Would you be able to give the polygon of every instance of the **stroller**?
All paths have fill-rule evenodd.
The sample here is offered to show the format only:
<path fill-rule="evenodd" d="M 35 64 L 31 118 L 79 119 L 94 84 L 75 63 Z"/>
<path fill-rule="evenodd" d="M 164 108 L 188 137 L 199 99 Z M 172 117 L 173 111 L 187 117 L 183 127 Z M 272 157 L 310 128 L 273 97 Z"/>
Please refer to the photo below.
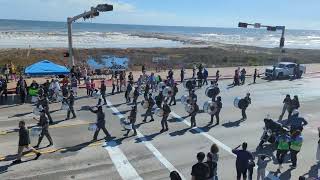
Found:
<path fill-rule="evenodd" d="M 264 119 L 265 127 L 262 129 L 264 130 L 262 135 L 260 139 L 259 148 L 262 148 L 264 143 L 268 142 L 272 144 L 274 144 L 276 141 L 276 137 L 283 131 L 287 131 L 288 133 L 288 129 L 281 124 L 272 120 L 273 119 L 266 118 Z"/>

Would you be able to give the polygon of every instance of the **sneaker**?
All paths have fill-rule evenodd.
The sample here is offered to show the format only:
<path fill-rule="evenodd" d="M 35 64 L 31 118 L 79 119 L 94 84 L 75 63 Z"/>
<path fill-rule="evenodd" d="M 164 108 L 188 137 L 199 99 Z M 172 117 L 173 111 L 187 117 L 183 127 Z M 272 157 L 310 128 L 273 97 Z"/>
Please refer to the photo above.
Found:
<path fill-rule="evenodd" d="M 37 145 L 32 148 L 36 148 L 35 149 L 39 148 L 39 145 Z"/>
<path fill-rule="evenodd" d="M 21 160 L 15 160 L 11 163 L 14 164 L 18 164 L 22 162 Z"/>
<path fill-rule="evenodd" d="M 50 143 L 47 147 L 53 146 L 53 143 Z"/>
<path fill-rule="evenodd" d="M 70 119 L 74 119 L 78 117 L 77 116 L 74 116 Z"/>
<path fill-rule="evenodd" d="M 65 118 L 65 120 L 69 120 L 69 118 Z"/>
<path fill-rule="evenodd" d="M 148 122 L 153 122 L 155 120 L 153 119 L 152 119 Z"/>
<path fill-rule="evenodd" d="M 162 129 L 160 131 L 161 133 L 165 131 L 166 130 Z"/>
<path fill-rule="evenodd" d="M 37 160 L 41 155 L 40 151 L 38 154 L 37 152 L 36 158 L 35 156 L 34 160 Z"/>
<path fill-rule="evenodd" d="M 141 121 L 145 123 L 147 121 L 145 120 Z"/>

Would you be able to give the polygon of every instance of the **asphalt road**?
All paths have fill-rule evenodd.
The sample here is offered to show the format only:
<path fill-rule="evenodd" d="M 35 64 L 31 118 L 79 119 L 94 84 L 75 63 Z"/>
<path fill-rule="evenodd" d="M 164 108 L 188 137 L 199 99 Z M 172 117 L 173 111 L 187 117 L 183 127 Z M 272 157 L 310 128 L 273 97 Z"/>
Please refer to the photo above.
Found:
<path fill-rule="evenodd" d="M 190 129 L 190 117 L 184 118 L 187 114 L 179 101 L 176 106 L 172 106 L 172 112 L 169 118 L 169 131 L 163 133 L 159 132 L 161 128 L 160 122 L 161 118 L 155 116 L 155 122 L 142 123 L 143 115 L 145 111 L 139 104 L 137 118 L 138 136 L 125 137 L 119 122 L 121 117 L 129 115 L 130 106 L 125 104 L 124 94 L 118 94 L 107 97 L 109 105 L 104 107 L 108 131 L 116 138 L 105 143 L 103 131 L 99 133 L 99 142 L 91 142 L 94 133 L 88 130 L 88 125 L 96 120 L 95 114 L 85 110 L 84 106 L 94 106 L 98 100 L 84 96 L 85 92 L 81 90 L 75 107 L 78 118 L 64 121 L 67 112 L 59 110 L 60 104 L 51 104 L 50 109 L 55 123 L 49 130 L 53 138 L 54 146 L 47 148 L 48 142 L 45 137 L 40 147 L 43 154 L 37 161 L 32 160 L 34 154 L 26 154 L 23 158 L 23 163 L 16 165 L 10 165 L 15 156 L 17 150 L 18 134 L 16 130 L 19 120 L 25 120 L 28 126 L 36 125 L 32 111 L 33 107 L 29 104 L 17 105 L 11 102 L 7 105 L 0 105 L 0 179 L 43 179 L 47 180 L 56 179 L 104 179 L 113 180 L 122 179 L 126 180 L 143 179 L 149 180 L 158 179 L 168 179 L 170 171 L 178 170 L 185 179 L 190 179 L 191 168 L 196 162 L 196 154 L 201 151 L 207 152 L 214 141 L 220 146 L 218 169 L 219 178 L 223 180 L 235 179 L 236 174 L 235 167 L 235 156 L 229 151 L 246 140 L 249 150 L 255 154 L 264 153 L 271 155 L 274 161 L 269 163 L 267 169 L 272 179 L 297 179 L 301 175 L 308 177 L 317 177 L 319 167 L 316 160 L 316 154 L 318 137 L 317 129 L 320 125 L 318 118 L 320 103 L 320 77 L 307 77 L 300 80 L 290 81 L 286 80 L 269 82 L 264 80 L 258 80 L 257 84 L 252 84 L 230 88 L 231 79 L 219 83 L 223 105 L 221 115 L 220 126 L 209 126 L 210 116 L 204 112 L 197 115 L 197 127 Z M 309 123 L 303 132 L 304 140 L 302 149 L 298 156 L 298 165 L 296 169 L 290 169 L 289 157 L 281 173 L 275 173 L 277 167 L 274 150 L 269 144 L 262 150 L 256 151 L 264 124 L 263 120 L 268 114 L 275 119 L 279 117 L 282 107 L 282 101 L 285 94 L 298 95 L 301 103 L 301 113 Z M 247 92 L 251 92 L 252 102 L 247 111 L 248 118 L 245 122 L 238 121 L 241 117 L 241 111 L 233 106 L 234 97 L 243 97 Z M 196 91 L 200 108 L 206 100 L 210 100 L 205 95 L 205 87 Z M 180 85 L 177 99 L 187 92 Z M 37 137 L 31 137 L 32 146 L 37 143 Z M 16 97 L 9 97 L 10 101 Z M 139 101 L 144 97 L 140 96 Z"/>

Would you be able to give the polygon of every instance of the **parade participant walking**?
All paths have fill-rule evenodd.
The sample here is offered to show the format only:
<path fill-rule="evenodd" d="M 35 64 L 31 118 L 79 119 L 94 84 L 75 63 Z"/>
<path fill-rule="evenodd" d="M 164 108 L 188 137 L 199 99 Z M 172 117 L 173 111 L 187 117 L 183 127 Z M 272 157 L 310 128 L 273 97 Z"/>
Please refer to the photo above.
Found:
<path fill-rule="evenodd" d="M 151 92 L 149 95 L 148 102 L 148 108 L 147 108 L 143 122 L 146 122 L 147 117 L 150 116 L 151 118 L 150 122 L 154 121 L 154 119 L 152 113 L 152 109 L 155 103 L 152 97 L 152 96 Z"/>
<path fill-rule="evenodd" d="M 114 95 L 114 93 L 116 86 L 117 80 L 114 74 L 113 74 L 111 78 L 112 84 L 112 90 L 111 94 Z"/>
<path fill-rule="evenodd" d="M 295 95 L 291 102 L 291 110 L 293 111 L 294 110 L 298 110 L 300 107 L 300 103 L 297 95 Z"/>
<path fill-rule="evenodd" d="M 203 73 L 203 80 L 204 78 L 203 82 L 203 86 L 204 84 L 208 85 L 207 78 L 208 80 L 208 72 L 206 68 L 204 68 Z"/>
<path fill-rule="evenodd" d="M 72 119 L 76 118 L 76 115 L 74 109 L 74 104 L 75 100 L 74 93 L 71 89 L 69 97 L 67 99 L 67 103 L 69 107 L 68 111 L 67 112 L 67 118 L 64 120 L 69 120 L 70 118 L 70 114 L 71 112 L 73 116 Z"/>
<path fill-rule="evenodd" d="M 134 132 L 134 136 L 135 136 L 137 135 L 135 123 L 136 123 L 137 110 L 137 106 L 135 104 L 134 106 L 133 104 L 132 109 L 129 116 L 128 117 L 129 121 L 130 120 L 131 127 L 132 125 L 132 129 Z M 129 132 L 130 134 L 131 129 L 128 129 L 126 134 L 123 136 L 128 136 Z"/>
<path fill-rule="evenodd" d="M 160 90 L 158 96 L 155 97 L 156 105 L 159 107 L 157 108 L 161 108 L 162 107 L 162 103 L 164 99 L 163 93 L 162 90 Z"/>
<path fill-rule="evenodd" d="M 103 111 L 102 106 L 98 106 L 97 110 L 94 110 L 91 108 L 88 109 L 93 113 L 97 114 L 97 122 L 96 124 L 97 128 L 95 132 L 93 137 L 93 141 L 97 141 L 97 138 L 100 131 L 102 129 L 106 136 L 105 139 L 106 137 L 106 139 L 111 137 L 105 126 L 105 113 Z"/>
<path fill-rule="evenodd" d="M 46 95 L 45 94 L 41 96 L 40 95 L 37 105 L 38 109 L 40 106 L 41 105 L 47 116 L 49 120 L 49 124 L 53 124 L 53 121 L 50 114 L 49 107 L 49 101 Z"/>
<path fill-rule="evenodd" d="M 75 95 L 76 97 L 77 95 L 77 91 L 78 81 L 76 75 L 72 75 L 71 82 L 71 88 L 73 91 Z"/>
<path fill-rule="evenodd" d="M 180 78 L 181 82 L 180 80 L 181 84 L 184 80 L 185 71 L 184 68 L 181 68 L 180 74 Z"/>
<path fill-rule="evenodd" d="M 137 87 L 135 87 L 135 89 L 133 93 L 133 104 L 136 105 L 137 104 L 137 100 L 140 94 L 139 92 L 139 88 Z"/>
<path fill-rule="evenodd" d="M 189 90 L 189 97 L 191 102 L 189 103 L 192 104 L 192 102 L 197 101 L 197 94 L 196 96 L 195 91 L 193 88 L 190 92 Z"/>
<path fill-rule="evenodd" d="M 130 94 L 132 90 L 133 86 L 132 88 L 132 83 L 129 82 L 127 86 L 127 88 L 125 93 L 126 103 L 130 103 L 131 101 Z"/>
<path fill-rule="evenodd" d="M 246 71 L 244 67 L 241 71 L 240 80 L 241 78 L 241 84 L 244 85 L 245 83 L 245 77 L 246 79 L 245 75 L 246 77 Z"/>
<path fill-rule="evenodd" d="M 203 83 L 203 75 L 202 71 L 199 70 L 197 74 L 198 82 L 198 88 L 201 88 Z"/>
<path fill-rule="evenodd" d="M 217 145 L 218 144 L 213 143 L 210 149 L 210 152 L 208 153 L 211 153 L 212 157 L 211 159 L 217 164 L 217 166 L 214 172 L 215 176 L 214 176 L 213 180 L 218 180 L 217 170 L 219 158 L 219 154 L 217 153 L 219 153 L 219 149 Z"/>
<path fill-rule="evenodd" d="M 246 110 L 247 108 L 251 103 L 250 93 L 247 93 L 246 97 L 244 99 L 244 104 L 241 110 L 242 110 L 242 120 L 246 120 L 247 119 Z"/>
<path fill-rule="evenodd" d="M 174 72 L 173 71 L 171 67 L 170 70 L 168 72 L 168 79 L 173 79 Z"/>
<path fill-rule="evenodd" d="M 163 106 L 163 116 L 161 122 L 161 124 L 162 128 L 160 132 L 168 131 L 168 122 L 167 122 L 169 115 L 171 112 L 170 106 L 167 104 L 167 100 L 165 100 Z"/>
<path fill-rule="evenodd" d="M 88 75 L 85 80 L 85 84 L 86 88 L 87 96 L 90 96 L 91 92 L 90 94 L 91 90 L 91 87 L 90 78 Z"/>
<path fill-rule="evenodd" d="M 8 64 L 5 64 L 4 70 L 4 74 L 5 76 L 6 82 L 9 82 L 9 76 L 10 72 Z"/>
<path fill-rule="evenodd" d="M 152 86 L 148 88 L 150 89 L 151 87 L 152 91 L 152 92 L 156 92 L 157 88 L 156 84 L 157 86 L 156 78 L 153 72 L 152 72 L 150 76 L 147 84 L 149 84 L 149 86 Z"/>
<path fill-rule="evenodd" d="M 90 88 L 90 95 L 92 98 L 93 95 L 94 90 L 95 92 L 95 86 L 94 79 L 91 79 Z"/>
<path fill-rule="evenodd" d="M 279 133 L 281 133 L 276 139 L 277 148 L 276 157 L 279 165 L 278 170 L 279 172 L 282 167 L 283 162 L 287 153 L 288 153 L 289 149 L 290 137 L 285 130 L 283 130 Z"/>
<path fill-rule="evenodd" d="M 30 146 L 30 141 L 29 132 L 27 128 L 25 127 L 25 123 L 24 121 L 20 121 L 19 124 L 19 139 L 18 152 L 17 159 L 12 162 L 12 164 L 18 164 L 22 162 L 21 159 L 23 152 L 24 149 L 28 149 L 30 151 L 34 152 L 36 155 L 35 160 L 37 160 L 41 155 L 41 153 Z"/>
<path fill-rule="evenodd" d="M 150 86 L 149 81 L 147 84 L 146 82 L 144 93 L 144 98 L 147 99 L 148 97 L 148 95 L 150 90 Z"/>
<path fill-rule="evenodd" d="M 27 91 L 27 84 L 23 77 L 21 75 L 20 78 L 17 83 L 17 89 L 16 87 L 17 93 L 18 94 L 20 95 L 20 101 L 22 104 L 25 103 L 26 99 Z"/>
<path fill-rule="evenodd" d="M 217 110 L 216 113 L 211 115 L 211 119 L 210 124 L 213 124 L 213 118 L 215 115 L 216 119 L 216 125 L 219 125 L 220 119 L 219 115 L 222 108 L 222 100 L 220 96 L 218 96 L 216 101 L 215 103 L 217 104 L 217 108 L 216 106 Z"/>
<path fill-rule="evenodd" d="M 285 125 L 291 126 L 290 127 L 290 132 L 292 133 L 297 130 L 302 131 L 304 126 L 305 126 L 309 123 L 302 117 L 299 117 L 299 112 L 298 110 L 294 110 L 291 117 L 289 119 Z"/>
<path fill-rule="evenodd" d="M 214 78 L 216 78 L 215 82 L 218 83 L 220 76 L 220 71 L 218 69 L 216 72 L 216 77 Z"/>
<path fill-rule="evenodd" d="M 257 73 L 257 69 L 254 70 L 253 79 L 253 83 L 255 84 L 256 83 L 256 79 L 258 74 Z"/>
<path fill-rule="evenodd" d="M 279 118 L 279 122 L 280 121 L 282 120 L 284 115 L 287 110 L 288 112 L 288 120 L 289 118 L 290 117 L 292 112 L 291 109 L 291 103 L 292 105 L 291 101 L 292 101 L 290 96 L 288 93 L 283 101 L 283 107 L 282 112 Z"/>
<path fill-rule="evenodd" d="M 296 168 L 297 164 L 297 155 L 300 151 L 302 146 L 303 140 L 303 136 L 302 138 L 301 132 L 302 131 L 298 130 L 294 132 L 291 138 L 290 147 L 290 152 L 292 165 L 291 166 L 292 168 Z"/>
<path fill-rule="evenodd" d="M 128 79 L 129 83 L 133 84 L 134 82 L 134 78 L 132 72 L 129 72 Z"/>
<path fill-rule="evenodd" d="M 191 118 L 191 127 L 196 127 L 196 119 L 195 118 L 199 110 L 199 106 L 197 105 L 197 101 L 193 101 L 192 104 L 193 108 L 193 112 L 190 114 Z"/>
<path fill-rule="evenodd" d="M 101 82 L 100 90 L 101 96 L 104 101 L 104 104 L 102 105 L 106 105 L 107 104 L 106 97 L 106 87 L 105 82 L 103 79 Z M 100 101 L 99 104 L 101 103 Z"/>
<path fill-rule="evenodd" d="M 207 180 L 210 174 L 210 171 L 208 165 L 205 163 L 203 161 L 205 157 L 205 154 L 203 152 L 199 152 L 197 155 L 197 158 L 198 162 L 194 165 L 192 166 L 191 177 L 192 175 L 192 180 Z"/>
<path fill-rule="evenodd" d="M 176 96 L 178 92 L 178 90 L 177 83 L 174 83 L 174 85 L 172 89 L 173 91 L 173 95 L 172 93 L 171 99 L 169 103 L 170 107 L 171 106 L 173 101 L 173 105 L 176 105 Z"/>
<path fill-rule="evenodd" d="M 43 108 L 40 112 L 40 119 L 38 125 L 38 126 L 42 127 L 41 133 L 39 137 L 38 142 L 36 146 L 33 147 L 35 148 L 39 148 L 39 146 L 44 136 L 48 139 L 49 143 L 50 144 L 46 147 L 49 147 L 53 145 L 53 142 L 51 137 L 49 133 L 49 125 L 48 118 L 46 116 L 45 111 Z"/>
<path fill-rule="evenodd" d="M 247 178 L 247 171 L 249 163 L 249 160 L 253 160 L 254 159 L 252 154 L 248 151 L 247 150 L 247 144 L 245 141 L 243 144 L 238 146 L 231 151 L 235 154 L 236 154 L 237 158 L 236 159 L 236 166 L 237 176 L 237 180 L 240 180 L 241 178 L 242 175 L 243 177 L 243 179 L 246 180 Z M 238 149 L 241 145 L 242 146 L 242 150 L 238 150 Z"/>

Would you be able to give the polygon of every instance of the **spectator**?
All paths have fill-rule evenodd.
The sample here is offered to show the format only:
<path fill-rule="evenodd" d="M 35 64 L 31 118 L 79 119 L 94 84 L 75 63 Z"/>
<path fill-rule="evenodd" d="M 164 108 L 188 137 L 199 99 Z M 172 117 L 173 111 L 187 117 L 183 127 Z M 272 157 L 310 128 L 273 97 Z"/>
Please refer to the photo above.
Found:
<path fill-rule="evenodd" d="M 170 180 L 182 180 L 182 179 L 177 171 L 172 171 L 170 174 Z"/>
<path fill-rule="evenodd" d="M 209 152 L 207 155 L 207 159 L 206 164 L 208 165 L 209 169 L 209 175 L 208 179 L 211 180 L 218 180 L 217 175 L 217 162 L 213 160 L 213 154 Z"/>
<path fill-rule="evenodd" d="M 8 64 L 6 64 L 4 68 L 4 73 L 6 81 L 7 82 L 9 82 L 9 76 L 10 72 Z"/>
<path fill-rule="evenodd" d="M 197 158 L 198 162 L 194 165 L 192 167 L 192 173 L 191 171 L 192 180 L 207 180 L 209 176 L 209 168 L 207 164 L 205 163 L 203 163 L 204 157 L 205 159 L 205 154 L 203 152 L 199 152 L 197 155 Z"/>
<path fill-rule="evenodd" d="M 11 75 L 11 79 L 15 81 L 16 81 L 16 69 L 15 65 L 11 62 L 9 69 Z"/>
<path fill-rule="evenodd" d="M 20 99 L 21 103 L 25 103 L 27 92 L 27 84 L 25 80 L 24 80 L 22 76 L 21 76 L 17 84 L 16 90 L 18 95 L 19 94 L 20 95 Z"/>
<path fill-rule="evenodd" d="M 272 160 L 269 156 L 265 155 L 258 155 L 257 168 L 257 180 L 260 180 L 261 177 L 261 180 L 264 180 L 265 178 L 265 173 L 268 162 L 270 162 Z"/>
<path fill-rule="evenodd" d="M 243 177 L 243 179 L 246 180 L 247 178 L 247 172 L 249 164 L 249 160 L 253 160 L 253 155 L 248 151 L 247 150 L 247 144 L 245 141 L 243 144 L 238 146 L 231 151 L 235 154 L 236 154 L 237 158 L 236 159 L 236 166 L 237 176 L 237 180 L 240 180 L 241 178 L 242 175 Z M 242 150 L 238 150 L 238 149 L 241 145 L 242 146 Z"/>

